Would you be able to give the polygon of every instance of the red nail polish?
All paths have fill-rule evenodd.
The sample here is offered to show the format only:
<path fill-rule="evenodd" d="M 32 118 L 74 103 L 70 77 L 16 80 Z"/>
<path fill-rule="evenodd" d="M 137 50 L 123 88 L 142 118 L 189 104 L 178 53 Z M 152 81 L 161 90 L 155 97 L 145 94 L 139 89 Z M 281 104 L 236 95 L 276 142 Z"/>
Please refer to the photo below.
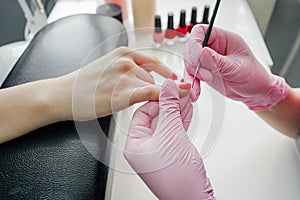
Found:
<path fill-rule="evenodd" d="M 188 32 L 188 26 L 186 26 L 186 12 L 185 10 L 181 10 L 180 15 L 180 20 L 178 28 L 176 29 L 178 37 L 179 37 L 179 41 L 183 42 L 186 41 L 186 36 Z"/>
<path fill-rule="evenodd" d="M 178 78 L 178 76 L 176 74 L 172 73 L 172 80 L 177 80 Z"/>
<path fill-rule="evenodd" d="M 155 18 L 155 30 L 153 34 L 153 38 L 155 47 L 160 47 L 163 42 L 164 38 L 164 34 L 162 30 L 161 23 L 161 17 L 158 15 L 156 15 Z"/>
<path fill-rule="evenodd" d="M 188 27 L 189 31 L 190 34 L 192 29 L 197 23 L 197 7 L 192 7 L 191 19 L 190 23 Z"/>
<path fill-rule="evenodd" d="M 189 83 L 182 83 L 184 84 L 180 84 L 179 87 L 180 89 L 187 90 L 191 89 L 191 84 Z"/>
<path fill-rule="evenodd" d="M 173 13 L 169 13 L 168 16 L 168 24 L 167 28 L 165 32 L 165 36 L 166 40 L 165 40 L 167 45 L 171 46 L 175 44 L 174 38 L 176 37 L 176 31 L 174 29 L 174 20 Z"/>

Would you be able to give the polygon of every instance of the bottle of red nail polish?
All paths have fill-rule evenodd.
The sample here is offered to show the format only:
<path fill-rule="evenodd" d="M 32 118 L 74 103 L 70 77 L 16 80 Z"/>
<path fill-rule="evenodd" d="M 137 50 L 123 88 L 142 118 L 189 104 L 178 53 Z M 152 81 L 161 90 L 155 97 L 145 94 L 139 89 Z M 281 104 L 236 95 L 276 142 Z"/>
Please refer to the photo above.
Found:
<path fill-rule="evenodd" d="M 186 26 L 186 12 L 185 10 L 181 10 L 180 15 L 180 19 L 178 28 L 176 29 L 178 37 L 179 37 L 179 41 L 186 41 L 186 36 L 188 32 L 188 26 Z"/>
<path fill-rule="evenodd" d="M 192 29 L 197 23 L 197 7 L 192 7 L 191 18 L 191 19 L 190 23 L 188 27 L 189 31 L 190 34 Z"/>
<path fill-rule="evenodd" d="M 175 30 L 174 29 L 174 17 L 173 13 L 169 13 L 168 16 L 168 23 L 167 28 L 165 32 L 165 40 L 166 44 L 170 46 L 175 44 L 174 38 L 177 36 L 175 35 L 177 35 Z"/>
<path fill-rule="evenodd" d="M 153 34 L 153 38 L 155 47 L 161 47 L 162 44 L 164 39 L 164 32 L 162 30 L 161 23 L 161 19 L 160 15 L 156 15 L 155 18 L 155 29 Z"/>
<path fill-rule="evenodd" d="M 210 8 L 207 4 L 204 9 L 203 18 L 201 22 L 199 23 L 202 24 L 209 24 L 209 20 L 208 20 Z"/>

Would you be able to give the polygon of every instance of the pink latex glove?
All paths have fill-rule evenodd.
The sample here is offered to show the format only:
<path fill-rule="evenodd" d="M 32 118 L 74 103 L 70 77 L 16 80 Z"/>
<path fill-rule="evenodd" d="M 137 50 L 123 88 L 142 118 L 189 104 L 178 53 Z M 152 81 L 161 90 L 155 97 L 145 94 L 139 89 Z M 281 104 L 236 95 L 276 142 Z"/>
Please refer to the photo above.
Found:
<path fill-rule="evenodd" d="M 242 101 L 252 110 L 262 110 L 273 107 L 275 105 L 286 97 L 288 88 L 283 78 L 272 74 L 265 69 L 257 60 L 252 53 L 250 49 L 240 36 L 234 33 L 217 28 L 213 28 L 208 44 L 209 45 L 202 50 L 202 45 L 205 35 L 207 29 L 207 25 L 198 25 L 193 28 L 190 38 L 190 40 L 185 49 L 184 53 L 186 69 L 192 75 L 194 74 L 198 61 L 200 61 L 201 65 L 197 78 L 206 82 L 215 89 L 224 95 L 234 100 Z"/>
<path fill-rule="evenodd" d="M 190 95 L 192 102 L 198 101 L 197 100 L 200 95 L 201 89 L 200 83 L 200 80 L 196 78 L 194 82 L 194 84 L 192 88 L 191 87 Z M 188 69 L 185 69 L 184 74 L 184 79 L 185 83 L 192 83 L 193 81 L 193 75 L 190 74 L 187 70 Z"/>
<path fill-rule="evenodd" d="M 159 99 L 159 102 L 148 102 L 137 110 L 134 115 L 129 129 L 129 133 L 125 148 L 124 155 L 128 162 L 154 194 L 161 200 L 208 200 L 215 199 L 210 182 L 206 175 L 204 164 L 197 150 L 187 136 L 186 131 L 189 126 L 192 115 L 192 108 L 191 99 L 189 95 L 185 97 L 180 101 L 177 86 L 173 81 L 167 80 L 162 87 Z"/>

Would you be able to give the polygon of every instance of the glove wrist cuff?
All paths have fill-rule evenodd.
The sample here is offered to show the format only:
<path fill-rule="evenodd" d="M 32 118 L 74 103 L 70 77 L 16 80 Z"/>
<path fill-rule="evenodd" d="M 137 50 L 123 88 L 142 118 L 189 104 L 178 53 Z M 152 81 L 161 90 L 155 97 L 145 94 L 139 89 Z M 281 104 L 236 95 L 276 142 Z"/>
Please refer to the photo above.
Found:
<path fill-rule="evenodd" d="M 271 83 L 270 88 L 267 93 L 263 94 L 263 96 L 253 101 L 246 103 L 246 104 L 249 108 L 250 109 L 256 111 L 265 110 L 273 107 L 281 101 L 285 99 L 287 95 L 288 91 L 288 87 L 285 81 L 285 79 L 276 75 L 272 75 L 272 79 Z"/>

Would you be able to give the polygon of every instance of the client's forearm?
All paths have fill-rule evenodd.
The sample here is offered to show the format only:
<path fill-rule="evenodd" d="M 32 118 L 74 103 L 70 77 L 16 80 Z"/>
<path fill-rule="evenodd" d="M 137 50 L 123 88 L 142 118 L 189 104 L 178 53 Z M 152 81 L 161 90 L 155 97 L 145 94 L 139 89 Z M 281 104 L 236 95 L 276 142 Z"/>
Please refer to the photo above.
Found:
<path fill-rule="evenodd" d="M 53 97 L 50 96 L 54 94 L 50 91 L 54 88 L 53 87 L 54 80 L 42 80 L 44 81 L 39 81 L 0 90 L 0 143 L 2 143 L 20 136 L 25 134 L 31 131 L 46 125 L 59 121 L 59 117 L 56 116 L 55 102 Z"/>
<path fill-rule="evenodd" d="M 298 136 L 300 128 L 300 88 L 296 89 L 289 88 L 287 97 L 282 101 L 272 108 L 265 110 L 256 112 L 258 115 L 274 128 L 279 131 L 288 136 L 296 139 Z"/>

